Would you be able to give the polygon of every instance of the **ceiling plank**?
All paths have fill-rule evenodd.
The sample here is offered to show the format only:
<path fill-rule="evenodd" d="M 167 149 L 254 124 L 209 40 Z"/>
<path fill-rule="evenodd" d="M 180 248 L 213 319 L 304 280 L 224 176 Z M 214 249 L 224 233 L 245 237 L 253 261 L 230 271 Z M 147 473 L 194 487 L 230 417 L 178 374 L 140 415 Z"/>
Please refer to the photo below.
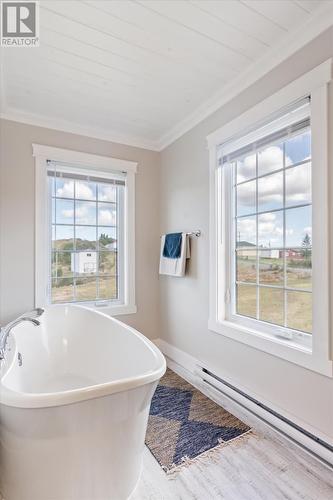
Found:
<path fill-rule="evenodd" d="M 201 41 L 194 33 L 182 33 L 185 30 L 175 29 L 172 37 L 165 37 L 161 28 L 159 36 L 153 35 L 148 31 L 121 22 L 117 19 L 103 15 L 95 9 L 91 8 L 88 4 L 80 4 L 79 9 L 76 1 L 68 0 L 66 4 L 66 12 L 61 7 L 61 3 L 46 2 L 41 6 L 41 10 L 46 10 L 75 23 L 80 24 L 88 29 L 101 33 L 112 40 L 126 45 L 132 50 L 140 50 L 182 65 L 190 65 L 202 71 L 206 68 L 213 72 L 217 70 L 219 64 L 223 63 L 234 75 L 242 64 L 241 56 L 236 58 L 226 50 L 225 51 L 209 40 Z M 198 67 L 198 57 L 203 59 Z"/>
<path fill-rule="evenodd" d="M 180 27 L 194 32 L 200 37 L 207 38 L 224 47 L 228 48 L 237 54 L 251 59 L 255 55 L 257 51 L 263 49 L 263 44 L 254 38 L 248 37 L 238 30 L 231 26 L 222 22 L 218 19 L 187 0 L 177 0 L 176 9 L 171 6 L 172 11 L 175 11 L 177 15 L 172 17 L 172 22 L 176 22 Z M 117 0 L 110 2 L 103 0 L 97 3 L 90 0 L 84 2 L 91 5 L 95 8 L 114 16 L 116 18 L 124 20 L 136 26 L 144 27 L 147 14 L 142 7 L 146 4 L 137 4 L 133 2 L 130 10 L 124 1 Z M 150 25 L 150 30 L 156 30 L 154 23 Z M 200 5 L 204 4 L 201 0 Z"/>
<path fill-rule="evenodd" d="M 284 30 L 262 16 L 237 0 L 206 0 L 203 4 L 203 8 L 222 20 L 238 26 L 238 28 L 248 35 L 258 39 L 267 45 L 270 46 L 275 43 L 285 34 Z"/>
<path fill-rule="evenodd" d="M 271 20 L 288 31 L 293 29 L 299 22 L 305 22 L 310 15 L 296 3 L 291 0 L 285 0 L 281 2 L 281 0 L 271 0 L 268 2 L 263 2 L 260 0 L 244 0 L 242 2 L 267 18 Z"/>

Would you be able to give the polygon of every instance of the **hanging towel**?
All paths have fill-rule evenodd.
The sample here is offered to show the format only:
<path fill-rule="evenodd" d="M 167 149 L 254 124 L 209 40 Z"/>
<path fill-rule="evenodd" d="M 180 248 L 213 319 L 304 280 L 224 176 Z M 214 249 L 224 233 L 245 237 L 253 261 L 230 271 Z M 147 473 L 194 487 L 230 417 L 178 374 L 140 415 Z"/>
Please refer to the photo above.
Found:
<path fill-rule="evenodd" d="M 163 235 L 161 238 L 160 261 L 159 272 L 161 274 L 179 277 L 183 277 L 185 275 L 186 263 L 186 259 L 190 259 L 190 250 L 189 237 L 184 233 L 180 233 L 181 237 L 180 256 L 177 258 L 169 258 L 164 256 L 164 251 L 166 239 L 167 235 Z"/>
<path fill-rule="evenodd" d="M 163 252 L 163 257 L 174 259 L 178 259 L 181 255 L 182 235 L 182 233 L 170 233 L 166 235 L 165 236 Z"/>

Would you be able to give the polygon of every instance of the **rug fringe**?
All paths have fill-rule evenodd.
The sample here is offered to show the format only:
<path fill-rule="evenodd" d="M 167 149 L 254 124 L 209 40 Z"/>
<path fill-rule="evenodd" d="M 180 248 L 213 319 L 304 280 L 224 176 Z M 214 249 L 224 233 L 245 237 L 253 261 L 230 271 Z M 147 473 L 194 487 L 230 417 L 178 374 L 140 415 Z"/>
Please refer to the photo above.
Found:
<path fill-rule="evenodd" d="M 254 429 L 250 429 L 243 434 L 225 442 L 226 441 L 219 440 L 219 444 L 214 447 L 204 451 L 195 457 L 194 458 L 190 458 L 187 456 L 182 457 L 181 463 L 177 465 L 173 463 L 168 466 L 161 466 L 167 475 L 170 479 L 174 479 L 174 476 L 186 467 L 198 462 L 205 463 L 208 459 L 214 461 L 214 463 L 217 463 L 217 453 L 223 448 L 234 443 L 238 445 L 241 440 L 245 438 L 249 438 L 250 436 L 257 437 L 253 430 Z"/>

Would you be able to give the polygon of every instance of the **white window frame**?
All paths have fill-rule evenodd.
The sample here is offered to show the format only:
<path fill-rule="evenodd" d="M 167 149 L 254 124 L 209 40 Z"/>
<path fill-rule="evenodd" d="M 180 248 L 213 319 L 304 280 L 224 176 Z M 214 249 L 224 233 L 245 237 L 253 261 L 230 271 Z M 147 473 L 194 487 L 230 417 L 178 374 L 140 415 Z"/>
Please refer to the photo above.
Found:
<path fill-rule="evenodd" d="M 77 303 L 88 307 L 99 310 L 113 316 L 125 314 L 137 313 L 135 298 L 135 175 L 137 171 L 137 162 L 63 149 L 37 144 L 32 144 L 33 154 L 35 161 L 35 307 L 44 307 L 50 304 L 49 299 L 49 261 L 50 257 L 49 214 L 50 209 L 48 183 L 48 160 L 65 164 L 71 166 L 71 171 L 83 172 L 88 175 L 97 175 L 112 179 L 117 172 L 126 173 L 124 204 L 124 284 L 123 303 L 99 303 L 91 302 Z"/>
<path fill-rule="evenodd" d="M 332 60 L 329 59 L 216 131 L 207 137 L 209 152 L 210 176 L 210 278 L 209 329 L 237 341 L 330 377 L 333 377 L 333 366 L 331 352 L 329 295 L 330 297 L 329 266 L 329 228 L 328 205 L 328 84 L 332 79 Z M 230 244 L 225 238 L 228 224 L 231 219 L 232 209 L 229 197 L 230 193 L 227 182 L 228 170 L 218 166 L 218 152 L 223 154 L 223 146 L 260 128 L 284 109 L 307 96 L 311 97 L 312 181 L 312 202 L 313 212 L 312 247 L 313 271 L 312 284 L 313 306 L 313 323 L 312 346 L 297 342 L 297 340 L 273 336 L 267 331 L 253 328 L 228 320 L 226 304 L 229 300 L 227 274 L 230 267 Z"/>

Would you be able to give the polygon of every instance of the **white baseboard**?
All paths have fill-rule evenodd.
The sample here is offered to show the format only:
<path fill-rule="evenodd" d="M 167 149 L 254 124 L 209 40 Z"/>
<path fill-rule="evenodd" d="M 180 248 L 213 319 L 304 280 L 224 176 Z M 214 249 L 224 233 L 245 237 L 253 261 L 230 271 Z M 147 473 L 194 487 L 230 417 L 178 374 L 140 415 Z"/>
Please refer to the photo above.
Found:
<path fill-rule="evenodd" d="M 241 410 L 240 418 L 249 421 L 245 422 L 255 428 L 257 423 L 264 423 L 264 427 L 259 425 L 261 433 L 268 426 L 293 443 L 299 446 L 304 450 L 327 464 L 333 465 L 333 453 L 318 442 L 272 414 L 268 411 L 256 404 L 246 397 L 233 390 L 224 384 L 204 373 L 204 381 L 201 367 L 203 366 L 209 370 L 209 366 L 206 366 L 194 357 L 170 344 L 161 339 L 155 339 L 154 342 L 167 358 L 168 365 L 209 397 L 211 397 L 218 403 L 224 406 L 227 398 L 229 409 L 233 406 Z M 289 415 L 285 415 L 282 411 L 271 407 L 271 403 L 260 400 L 261 403 L 294 423 L 307 431 L 302 425 Z M 309 432 L 332 446 L 330 440 L 316 434 L 315 435 L 312 428 Z M 242 388 L 236 387 L 255 399 L 259 399 Z M 226 381 L 233 385 L 231 380 Z"/>
<path fill-rule="evenodd" d="M 180 365 L 180 366 L 184 368 L 190 372 L 194 375 L 196 372 L 196 368 L 200 363 L 198 360 L 185 352 L 159 338 L 158 338 L 153 341 L 157 347 L 161 350 L 163 354 Z"/>

